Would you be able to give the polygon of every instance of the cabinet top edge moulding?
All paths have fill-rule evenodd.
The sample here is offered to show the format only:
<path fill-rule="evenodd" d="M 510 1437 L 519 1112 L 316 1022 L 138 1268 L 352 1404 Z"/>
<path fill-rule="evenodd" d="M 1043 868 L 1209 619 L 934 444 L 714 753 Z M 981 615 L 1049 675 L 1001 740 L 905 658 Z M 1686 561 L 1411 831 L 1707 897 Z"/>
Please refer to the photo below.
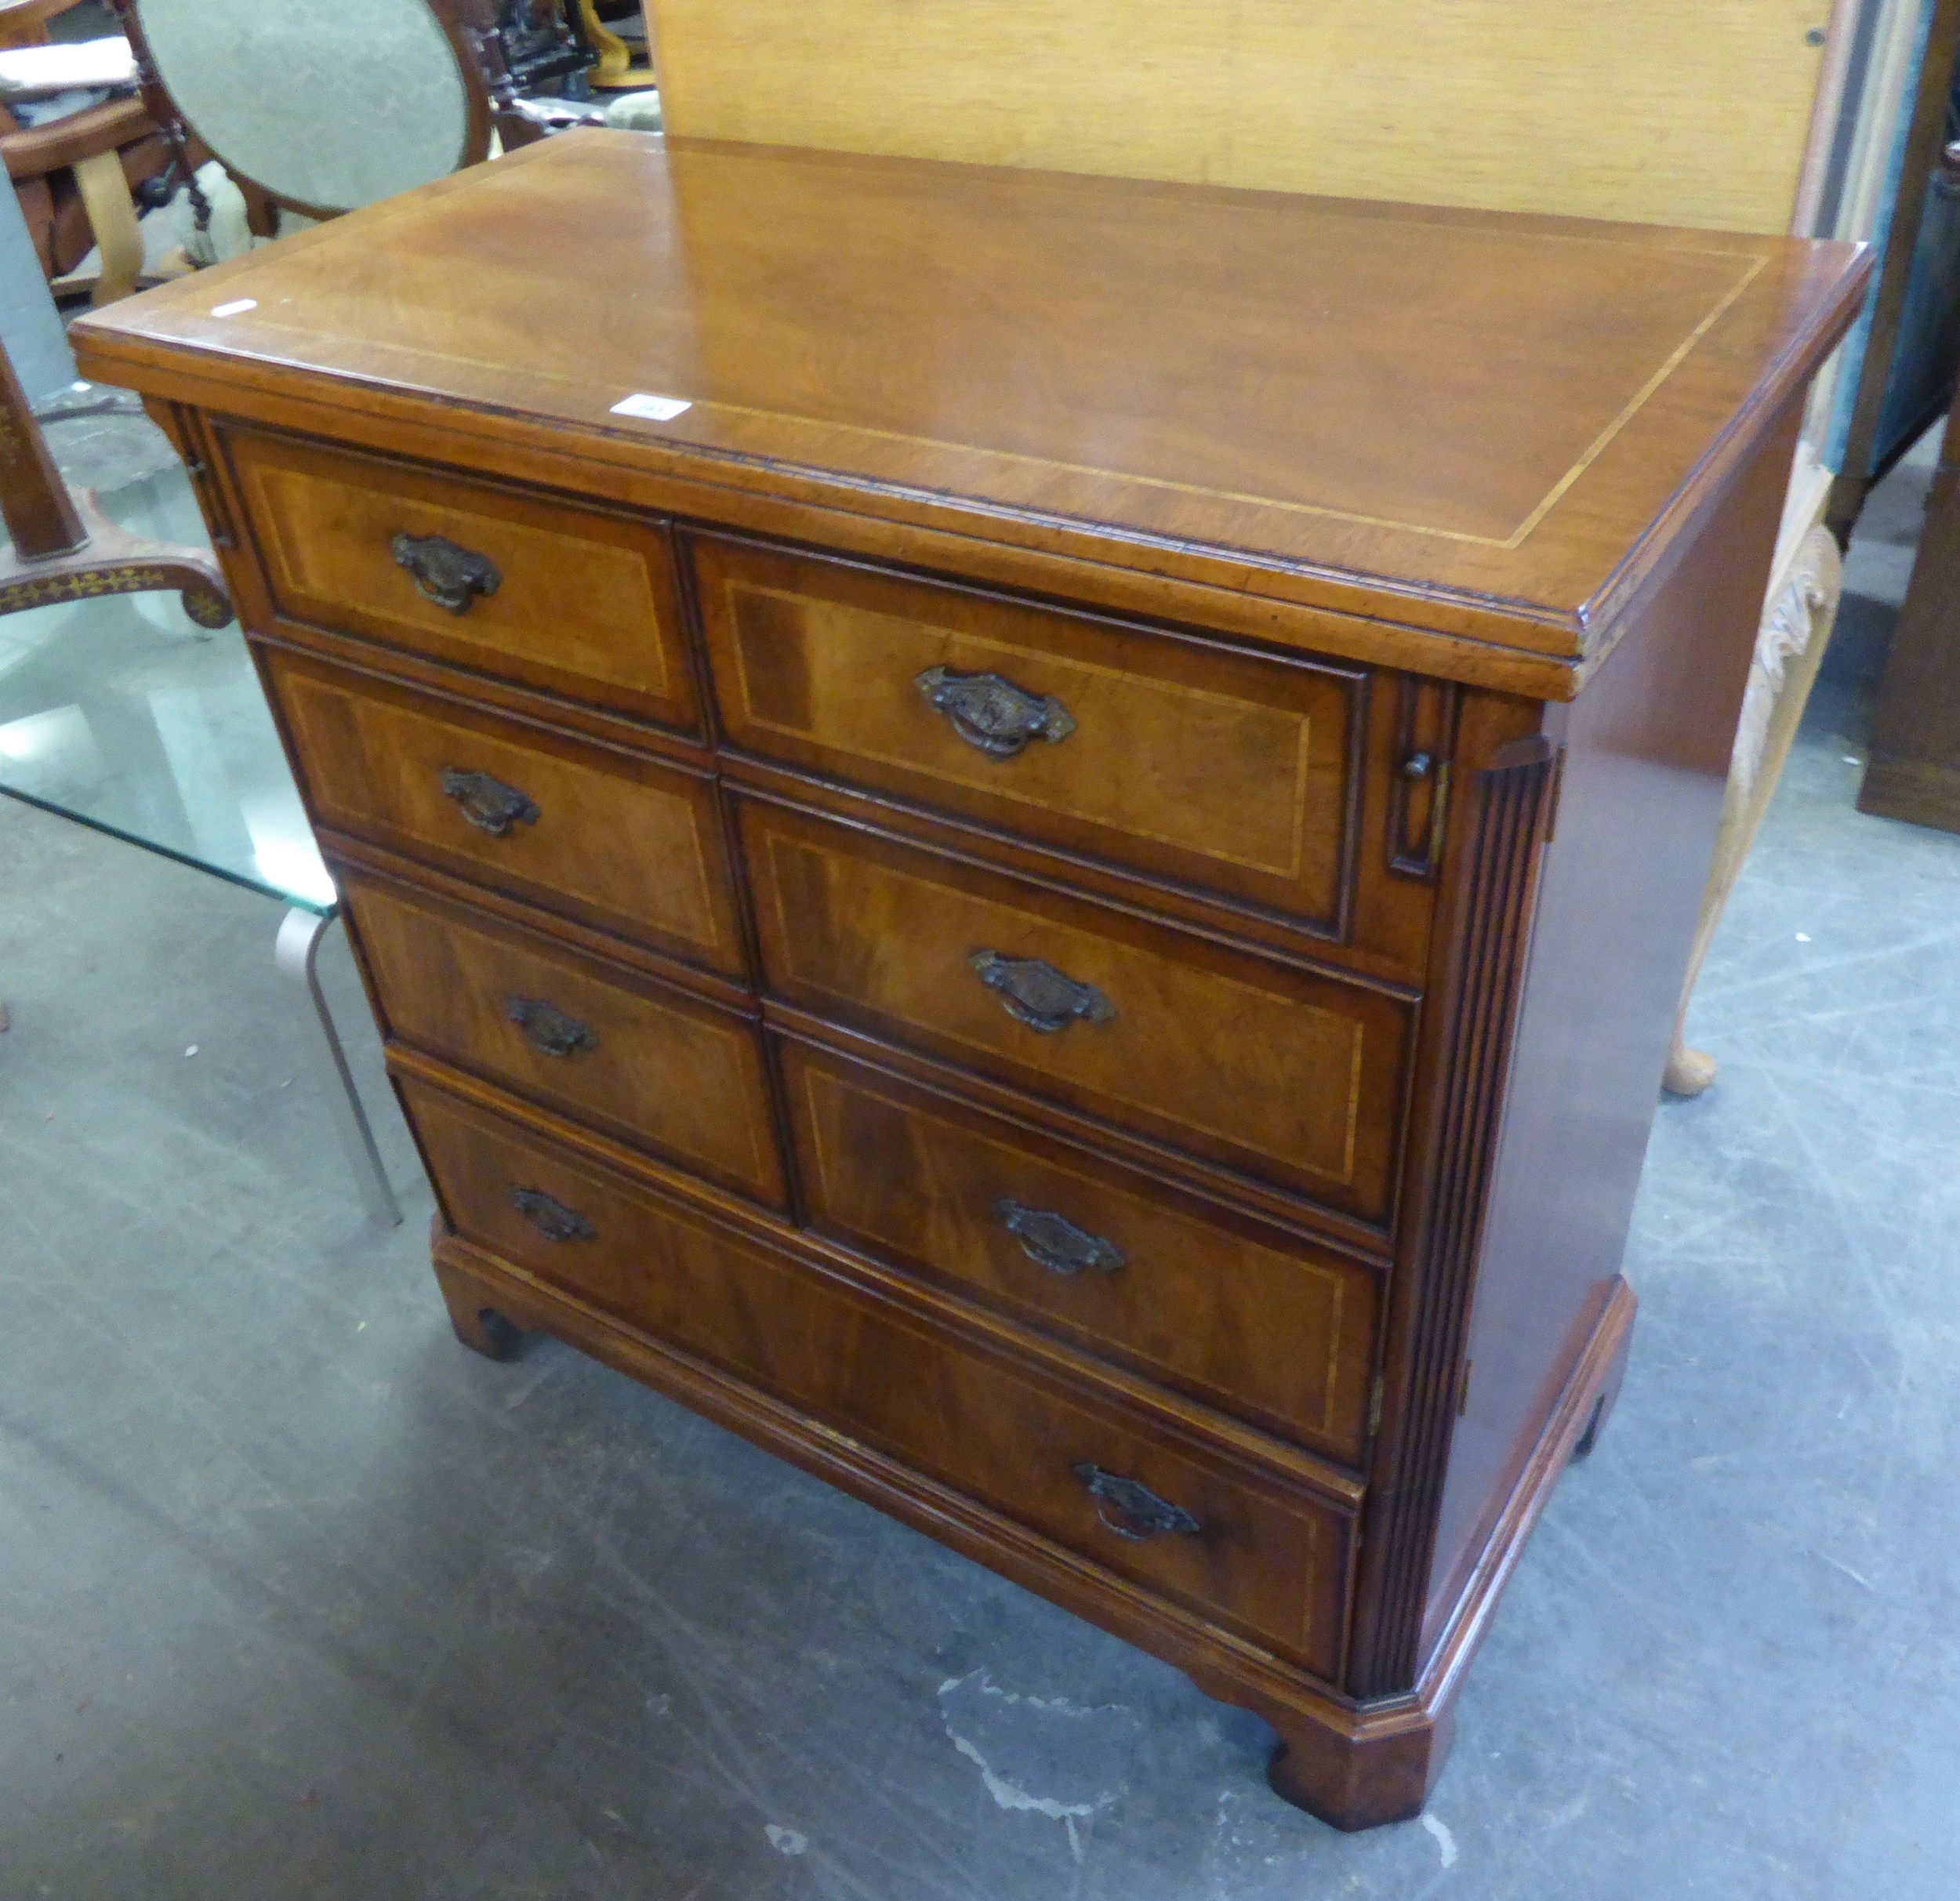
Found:
<path fill-rule="evenodd" d="M 1576 693 L 1686 527 L 1772 426 L 1857 305 L 1869 262 L 1849 245 L 595 132 L 539 144 L 89 317 L 72 332 L 83 374 L 212 410 L 386 450 L 414 443 L 456 466 L 1163 619 L 1225 626 L 1280 648 L 1383 656 L 1425 673 L 1555 699 Z M 586 286 L 603 323 L 570 321 Z"/>

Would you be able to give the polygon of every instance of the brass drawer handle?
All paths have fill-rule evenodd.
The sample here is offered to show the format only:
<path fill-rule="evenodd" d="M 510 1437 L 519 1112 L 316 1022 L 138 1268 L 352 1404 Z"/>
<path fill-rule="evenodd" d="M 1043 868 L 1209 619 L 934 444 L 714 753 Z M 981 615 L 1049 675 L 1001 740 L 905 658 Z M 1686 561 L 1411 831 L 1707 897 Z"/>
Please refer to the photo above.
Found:
<path fill-rule="evenodd" d="M 600 1046 L 598 1035 L 588 1025 L 546 1002 L 514 995 L 506 999 L 506 1014 L 510 1021 L 519 1027 L 531 1045 L 543 1054 L 564 1058 L 594 1050 Z"/>
<path fill-rule="evenodd" d="M 958 736 L 992 759 L 1007 760 L 1018 756 L 1033 738 L 1058 744 L 1076 730 L 1076 722 L 1057 698 L 1031 695 L 995 673 L 960 676 L 941 666 L 921 673 L 914 682 L 930 705 L 948 717 Z"/>
<path fill-rule="evenodd" d="M 1098 1504 L 1098 1515 L 1105 1526 L 1119 1536 L 1137 1542 L 1168 1535 L 1198 1536 L 1203 1529 L 1199 1521 L 1186 1511 L 1165 1500 L 1134 1479 L 1108 1472 L 1094 1464 L 1084 1462 L 1073 1467 L 1074 1475 Z"/>
<path fill-rule="evenodd" d="M 488 558 L 439 535 L 418 537 L 400 531 L 391 539 L 390 550 L 395 562 L 412 576 L 419 593 L 426 599 L 458 616 L 467 613 L 476 597 L 494 596 L 500 584 L 500 572 Z"/>
<path fill-rule="evenodd" d="M 1077 1020 L 1098 1025 L 1112 1021 L 1116 1013 L 1112 1003 L 1093 985 L 1076 982 L 1043 960 L 1007 959 L 993 950 L 972 952 L 967 961 L 981 981 L 999 996 L 1004 1007 L 1018 1021 L 1042 1034 L 1056 1033 Z"/>
<path fill-rule="evenodd" d="M 514 1186 L 508 1192 L 511 1206 L 549 1241 L 559 1243 L 596 1239 L 596 1230 L 584 1217 L 542 1191 Z"/>
<path fill-rule="evenodd" d="M 1125 1255 L 1109 1241 L 1080 1228 L 1058 1214 L 1031 1208 L 1010 1197 L 1001 1197 L 992 1204 L 994 1215 L 1032 1261 L 1057 1274 L 1072 1277 L 1091 1268 L 1105 1274 L 1115 1272 L 1125 1264 Z"/>
<path fill-rule="evenodd" d="M 485 773 L 451 767 L 444 770 L 440 784 L 444 795 L 457 804 L 467 822 L 495 836 L 508 836 L 517 824 L 535 825 L 541 817 L 539 809 L 527 795 Z"/>

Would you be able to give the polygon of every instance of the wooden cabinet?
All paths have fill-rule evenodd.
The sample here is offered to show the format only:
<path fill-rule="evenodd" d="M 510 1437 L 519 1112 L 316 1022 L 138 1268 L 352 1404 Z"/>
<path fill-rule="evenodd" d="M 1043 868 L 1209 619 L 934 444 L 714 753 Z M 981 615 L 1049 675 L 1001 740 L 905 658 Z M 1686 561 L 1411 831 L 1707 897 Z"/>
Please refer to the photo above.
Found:
<path fill-rule="evenodd" d="M 1463 1665 L 1556 1475 L 1611 1402 L 1633 1310 L 1618 1262 L 1702 886 L 1806 382 L 1857 309 L 1864 267 L 1849 248 L 589 134 L 550 143 L 89 318 L 74 332 L 87 374 L 143 388 L 198 457 L 201 492 L 353 931 L 437 1199 L 436 1271 L 460 1337 L 495 1353 L 515 1327 L 548 1329 L 1156 1653 L 1276 1725 L 1279 1793 L 1350 1828 L 1415 1813 L 1442 1762 Z M 591 285 L 587 322 L 556 321 L 570 282 Z"/>

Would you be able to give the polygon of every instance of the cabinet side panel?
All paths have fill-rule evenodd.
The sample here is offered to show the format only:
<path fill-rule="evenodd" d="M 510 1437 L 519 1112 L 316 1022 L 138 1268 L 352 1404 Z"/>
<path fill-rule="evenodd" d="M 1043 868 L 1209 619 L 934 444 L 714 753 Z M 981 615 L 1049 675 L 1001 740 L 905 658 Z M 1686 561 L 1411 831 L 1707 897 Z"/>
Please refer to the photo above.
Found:
<path fill-rule="evenodd" d="M 1444 1634 L 1471 1571 L 1526 1464 L 1618 1271 L 1719 822 L 1731 751 L 1799 415 L 1792 407 L 1737 481 L 1710 506 L 1685 553 L 1570 710 L 1553 842 L 1546 848 L 1504 1113 L 1490 1186 L 1468 1336 L 1466 1405 L 1455 1426 L 1439 1511 L 1422 1649 L 1426 1656 Z"/>

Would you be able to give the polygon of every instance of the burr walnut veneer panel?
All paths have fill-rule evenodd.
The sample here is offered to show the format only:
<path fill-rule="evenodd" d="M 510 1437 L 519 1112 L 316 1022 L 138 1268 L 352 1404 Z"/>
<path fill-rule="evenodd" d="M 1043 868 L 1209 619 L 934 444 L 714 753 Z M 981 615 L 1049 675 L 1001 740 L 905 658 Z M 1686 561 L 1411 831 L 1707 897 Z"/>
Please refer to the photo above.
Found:
<path fill-rule="evenodd" d="M 435 1272 L 459 1338 L 495 1356 L 519 1326 L 549 1330 L 1173 1663 L 1274 1725 L 1273 1788 L 1343 1828 L 1414 1816 L 1443 1763 L 1464 1669 L 1562 1467 L 1595 1437 L 1624 1364 L 1633 1304 L 1616 1268 L 1720 809 L 1722 779 L 1806 385 L 1859 307 L 1866 266 L 1849 246 L 585 132 L 546 143 L 85 317 L 71 332 L 85 374 L 142 389 L 186 451 L 350 925 L 438 1205 Z"/>
<path fill-rule="evenodd" d="M 989 597 L 943 585 L 706 537 L 694 542 L 693 564 L 724 728 L 731 744 L 875 789 L 967 814 L 1014 833 L 1253 902 L 1336 932 L 1342 920 L 1359 811 L 1356 762 L 1368 677 L 1361 670 L 1232 655 L 1146 629 Z"/>
<path fill-rule="evenodd" d="M 543 502 L 499 488 L 258 431 L 227 431 L 224 444 L 260 537 L 271 593 L 279 613 L 689 730 L 699 717 L 663 524 Z M 446 586 L 441 566 L 412 567 L 448 555 L 449 604 L 432 595 Z"/>
<path fill-rule="evenodd" d="M 536 933 L 521 932 L 416 888 L 350 869 L 337 874 L 393 1036 L 572 1117 L 695 1170 L 710 1180 L 775 1206 L 783 1202 L 784 1188 L 757 1028 L 751 1020 L 676 987 L 596 960 Z"/>
<path fill-rule="evenodd" d="M 647 1189 L 411 1083 L 406 1091 L 450 1217 L 463 1236 L 655 1336 L 742 1376 L 836 1428 L 898 1453 L 918 1467 L 1092 1555 L 1094 1559 L 1301 1661 L 1324 1678 L 1338 1674 L 1348 1529 L 1328 1504 L 1153 1424 L 1090 1389 L 1063 1391 L 1005 1355 L 981 1352 L 834 1276 L 726 1236 Z M 1086 1463 L 1143 1483 L 1193 1521 L 1189 1529 L 1149 1539 L 1128 1536 L 1075 1475 Z M 514 1194 L 544 1195 L 581 1224 L 568 1239 L 548 1239 L 514 1206 Z"/>
<path fill-rule="evenodd" d="M 1209 940 L 780 807 L 743 800 L 742 814 L 767 985 L 773 994 L 1008 1080 L 1369 1219 L 1386 1221 L 1393 1180 L 1411 1007 L 1390 993 L 1246 955 Z M 989 958 L 1060 978 L 1092 1000 L 1058 1025 L 1016 1007 L 1009 975 L 996 988 L 975 965 Z"/>
<path fill-rule="evenodd" d="M 711 968 L 739 970 L 742 959 L 724 850 L 710 780 L 649 758 L 587 744 L 281 651 L 267 662 L 278 702 L 304 762 L 303 771 L 318 822 L 430 862 Z"/>
<path fill-rule="evenodd" d="M 1094 1154 L 1035 1140 L 1014 1124 L 817 1047 L 788 1043 L 781 1051 L 812 1226 L 1151 1374 L 1167 1385 L 1352 1464 L 1364 1446 L 1378 1306 L 1377 1271 Z"/>

